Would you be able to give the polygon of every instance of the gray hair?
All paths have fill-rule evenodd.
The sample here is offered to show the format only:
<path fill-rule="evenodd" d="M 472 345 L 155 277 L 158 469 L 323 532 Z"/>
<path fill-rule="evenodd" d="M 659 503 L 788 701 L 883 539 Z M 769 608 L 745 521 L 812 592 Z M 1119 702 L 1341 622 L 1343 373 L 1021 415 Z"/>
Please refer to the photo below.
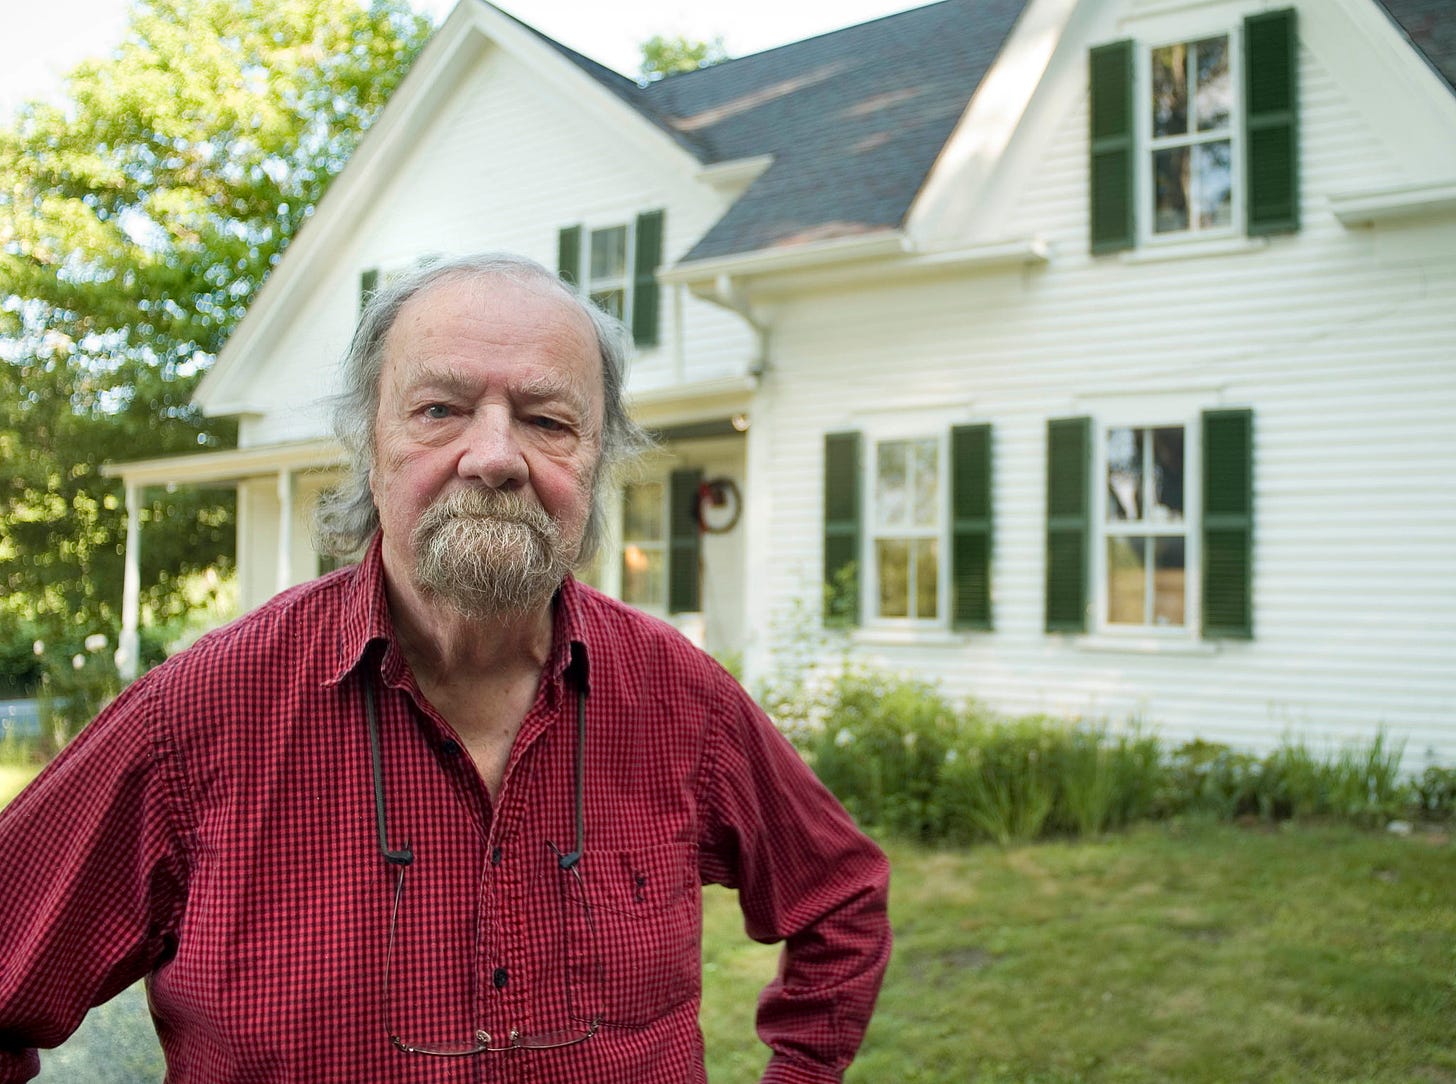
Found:
<path fill-rule="evenodd" d="M 380 524 L 368 479 L 375 462 L 374 427 L 379 405 L 385 340 L 406 302 L 445 281 L 502 279 L 522 284 L 547 285 L 591 321 L 601 358 L 605 408 L 600 455 L 592 483 L 591 508 L 585 528 L 578 565 L 586 564 L 600 547 L 605 532 L 607 487 L 621 467 L 652 447 L 652 439 L 629 417 L 624 400 L 625 373 L 631 337 L 623 323 L 573 292 L 571 288 L 541 264 L 520 255 L 494 252 L 436 261 L 393 280 L 368 298 L 341 366 L 342 391 L 333 399 L 334 432 L 348 456 L 346 477 L 320 497 L 315 513 L 315 534 L 321 552 L 348 558 L 363 549 Z"/>

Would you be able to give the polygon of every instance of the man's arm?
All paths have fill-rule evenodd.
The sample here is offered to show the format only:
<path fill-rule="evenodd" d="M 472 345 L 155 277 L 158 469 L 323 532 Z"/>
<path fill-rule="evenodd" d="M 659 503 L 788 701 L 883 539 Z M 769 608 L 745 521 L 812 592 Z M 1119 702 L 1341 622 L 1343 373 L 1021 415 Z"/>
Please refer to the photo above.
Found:
<path fill-rule="evenodd" d="M 6 869 L 0 880 L 0 1084 L 29 1080 L 40 1071 L 36 1048 L 58 1046 L 77 1028 L 89 1007 L 104 1002 L 147 973 L 164 953 L 181 899 L 184 863 L 173 826 L 177 795 L 169 777 L 173 767 L 146 720 L 145 697 L 134 687 L 87 727 L 0 816 L 0 853 Z"/>
<path fill-rule="evenodd" d="M 826 1084 L 839 1081 L 863 1039 L 890 953 L 891 936 L 887 913 L 889 869 L 883 853 L 857 829 L 840 804 L 822 785 L 759 708 L 734 685 L 731 701 L 720 714 L 721 725 L 710 738 L 708 765 L 713 808 L 705 819 L 702 861 L 704 879 L 738 888 L 748 934 L 757 941 L 785 944 L 779 975 L 760 995 L 757 1031 L 774 1052 L 763 1078 L 765 1084 Z"/>

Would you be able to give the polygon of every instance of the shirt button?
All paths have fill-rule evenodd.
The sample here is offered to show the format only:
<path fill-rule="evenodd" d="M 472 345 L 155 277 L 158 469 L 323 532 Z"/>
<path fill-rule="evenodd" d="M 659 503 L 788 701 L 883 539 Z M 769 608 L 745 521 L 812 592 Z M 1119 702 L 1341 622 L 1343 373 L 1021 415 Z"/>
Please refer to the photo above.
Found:
<path fill-rule="evenodd" d="M 461 751 L 459 744 L 452 740 L 447 739 L 440 746 L 442 754 L 453 757 L 459 755 Z"/>
<path fill-rule="evenodd" d="M 503 853 L 501 847 L 497 846 L 492 849 L 490 856 L 490 864 L 493 866 L 499 866 L 503 858 Z"/>
<path fill-rule="evenodd" d="M 493 972 L 492 979 L 493 984 L 497 990 L 505 988 L 508 982 L 508 971 L 504 968 L 498 968 Z"/>

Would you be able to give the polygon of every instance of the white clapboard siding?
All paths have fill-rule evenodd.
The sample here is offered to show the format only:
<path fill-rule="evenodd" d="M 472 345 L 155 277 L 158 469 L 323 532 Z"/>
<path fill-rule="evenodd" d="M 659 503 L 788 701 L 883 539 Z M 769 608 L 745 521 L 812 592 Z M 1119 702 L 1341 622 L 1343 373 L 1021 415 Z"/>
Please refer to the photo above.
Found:
<path fill-rule="evenodd" d="M 757 575 L 766 594 L 751 660 L 765 670 L 795 633 L 778 617 L 820 597 L 823 436 L 933 401 L 962 421 L 994 424 L 994 632 L 910 637 L 864 628 L 845 637 L 855 657 L 1011 712 L 1046 712 L 1123 724 L 1137 719 L 1174 741 L 1199 736 L 1263 750 L 1287 735 L 1319 744 L 1369 740 L 1381 725 L 1405 744 L 1407 768 L 1456 760 L 1456 231 L 1450 220 L 1374 230 L 1345 228 L 1328 212 L 1327 193 L 1394 183 L 1402 171 L 1343 96 L 1338 81 L 1305 51 L 1302 58 L 1303 231 L 1231 252 L 1155 260 L 1149 250 L 1094 259 L 1087 254 L 1086 99 L 1068 103 L 1058 133 L 1028 172 L 1007 235 L 1045 237 L 1054 253 L 1046 268 L 897 283 L 802 298 L 783 307 L 755 423 L 771 452 L 772 563 Z M 1046 421 L 1137 400 L 1137 396 L 1181 396 L 1203 406 L 1251 407 L 1254 412 L 1254 640 L 1109 649 L 1105 637 L 1048 636 L 1042 629 Z"/>

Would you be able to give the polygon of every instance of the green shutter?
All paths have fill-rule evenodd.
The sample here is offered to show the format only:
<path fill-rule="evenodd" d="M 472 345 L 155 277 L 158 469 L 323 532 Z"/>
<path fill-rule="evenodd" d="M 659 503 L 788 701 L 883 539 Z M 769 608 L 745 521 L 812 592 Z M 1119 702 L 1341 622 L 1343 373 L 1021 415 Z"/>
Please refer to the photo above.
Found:
<path fill-rule="evenodd" d="M 578 287 L 580 280 L 580 272 L 582 229 L 580 225 L 563 228 L 559 231 L 558 242 L 558 274 L 562 280 L 573 287 Z"/>
<path fill-rule="evenodd" d="M 859 619 L 860 455 L 860 436 L 857 432 L 826 434 L 825 441 L 824 495 L 824 619 L 826 625 L 843 626 L 857 624 Z"/>
<path fill-rule="evenodd" d="M 377 268 L 371 268 L 363 271 L 360 277 L 360 310 L 364 308 L 378 288 L 379 272 Z"/>
<path fill-rule="evenodd" d="M 1299 226 L 1298 78 L 1298 48 L 1295 10 L 1285 9 L 1250 15 L 1244 22 L 1245 145 L 1247 201 L 1247 233 L 1252 236 L 1297 231 Z"/>
<path fill-rule="evenodd" d="M 1135 242 L 1135 206 L 1136 202 L 1133 85 L 1133 42 L 1125 40 L 1091 49 L 1089 56 L 1090 84 L 1090 243 L 1093 254 L 1112 252 L 1132 247 Z"/>
<path fill-rule="evenodd" d="M 1252 412 L 1248 410 L 1205 411 L 1202 422 L 1203 487 L 1202 502 L 1202 620 L 1204 637 L 1252 639 Z"/>
<path fill-rule="evenodd" d="M 1049 420 L 1047 446 L 1047 493 L 1045 627 L 1048 632 L 1085 632 L 1088 589 L 1088 558 L 1090 539 L 1090 418 L 1079 418 Z"/>
<path fill-rule="evenodd" d="M 951 508 L 952 540 L 951 615 L 954 628 L 991 629 L 990 564 L 992 541 L 992 460 L 991 427 L 983 424 L 953 427 L 951 433 Z"/>
<path fill-rule="evenodd" d="M 655 274 L 662 260 L 664 212 L 659 210 L 640 214 L 636 220 L 632 315 L 632 330 L 635 343 L 640 348 L 654 346 L 659 342 L 659 302 L 660 288 Z"/>
<path fill-rule="evenodd" d="M 668 613 L 698 612 L 701 608 L 700 580 L 701 534 L 697 517 L 697 497 L 702 478 L 702 470 L 684 469 L 671 472 L 669 487 L 668 518 L 669 522 L 668 587 Z"/>

